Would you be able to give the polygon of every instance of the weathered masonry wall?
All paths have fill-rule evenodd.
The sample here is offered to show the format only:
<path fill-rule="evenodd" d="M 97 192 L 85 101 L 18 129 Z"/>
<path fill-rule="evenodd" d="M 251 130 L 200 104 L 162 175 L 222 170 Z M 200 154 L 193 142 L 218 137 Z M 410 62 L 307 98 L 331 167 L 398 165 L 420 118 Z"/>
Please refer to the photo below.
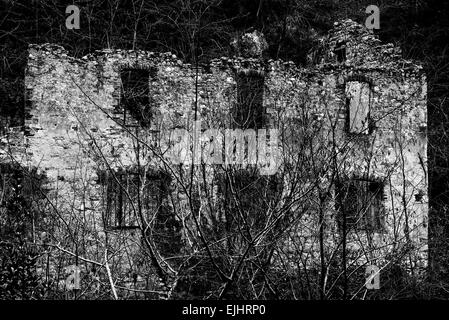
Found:
<path fill-rule="evenodd" d="M 428 197 L 427 189 L 426 80 L 421 67 L 401 58 L 397 48 L 382 44 L 364 28 L 349 20 L 337 24 L 323 44 L 322 55 L 315 58 L 316 64 L 308 68 L 300 68 L 289 62 L 233 57 L 216 59 L 198 70 L 169 53 L 116 50 L 103 50 L 79 59 L 71 58 L 62 47 L 47 44 L 30 46 L 25 82 L 27 98 L 25 131 L 21 133 L 10 133 L 14 146 L 2 150 L 2 162 L 11 161 L 11 156 L 24 166 L 36 168 L 48 177 L 49 197 L 61 212 L 72 213 L 70 222 L 87 229 L 91 243 L 85 254 L 93 259 L 101 257 L 92 244 L 105 240 L 104 216 L 106 209 L 103 183 L 99 183 L 101 171 L 131 168 L 138 163 L 156 171 L 167 166 L 166 160 L 136 148 L 136 138 L 164 153 L 170 145 L 166 133 L 181 128 L 193 130 L 195 106 L 202 121 L 200 130 L 233 128 L 231 113 L 238 99 L 238 79 L 255 73 L 263 78 L 263 98 L 262 103 L 264 128 L 280 129 L 280 151 L 278 176 L 282 176 L 283 194 L 287 194 L 292 181 L 299 178 L 304 188 L 315 185 L 322 191 L 329 185 L 329 196 L 322 204 L 325 209 L 325 240 L 329 255 L 340 246 L 341 234 L 338 230 L 338 194 L 334 181 L 354 178 L 375 181 L 382 185 L 381 205 L 384 219 L 382 231 L 358 233 L 349 232 L 347 245 L 350 258 L 357 264 L 373 263 L 382 266 L 387 255 L 397 253 L 400 258 L 404 252 L 412 256 L 408 268 L 421 269 L 427 265 L 427 231 Z M 292 260 L 305 261 L 312 268 L 317 258 L 319 220 L 315 201 L 296 202 L 290 209 L 294 214 L 309 206 L 308 212 L 297 219 L 285 239 L 286 253 Z M 148 86 L 152 105 L 152 117 L 149 127 L 143 128 L 120 104 L 121 90 L 120 72 L 127 69 L 143 69 L 149 72 Z M 182 226 L 180 245 L 194 241 L 185 228 L 191 221 L 181 213 L 187 204 L 177 183 L 173 180 L 169 188 L 173 199 L 164 204 L 176 213 L 176 225 Z M 109 241 L 118 247 L 123 244 L 119 239 L 124 236 L 130 243 L 139 237 L 137 233 L 121 231 L 112 235 Z M 214 182 L 215 166 L 209 165 L 208 182 Z M 218 210 L 207 214 L 224 223 Z M 302 171 L 286 169 L 300 162 Z M 301 246 L 302 256 L 298 256 L 298 242 Z M 133 259 L 142 259 L 139 252 Z"/>
<path fill-rule="evenodd" d="M 335 147 L 339 167 L 350 176 L 383 182 L 382 204 L 386 211 L 384 232 L 354 236 L 348 247 L 350 256 L 360 258 L 359 254 L 365 243 L 370 243 L 363 259 L 373 262 L 380 262 L 375 258 L 399 252 L 413 242 L 415 266 L 425 267 L 427 258 L 427 230 L 428 196 L 427 192 L 426 81 L 422 68 L 400 58 L 400 51 L 391 45 L 381 45 L 378 39 L 356 24 L 345 22 L 336 25 L 336 30 L 325 41 L 322 49 L 323 55 L 315 67 L 307 70 L 298 70 L 294 67 L 284 67 L 269 74 L 267 91 L 283 98 L 276 101 L 269 101 L 272 96 L 267 96 L 269 107 L 275 106 L 276 111 L 300 126 L 306 108 L 326 130 L 321 130 L 317 139 L 321 141 L 329 140 L 328 148 L 317 142 L 315 152 L 325 154 Z M 348 93 L 351 83 L 367 84 L 370 103 L 365 131 L 355 134 L 349 129 L 351 101 Z M 292 251 L 305 250 L 311 259 L 317 259 L 319 222 L 315 216 L 298 225 L 294 232 L 298 237 L 298 242 L 309 244 L 300 248 L 293 246 Z M 329 242 L 338 243 L 337 229 L 328 228 Z M 335 221 L 335 198 L 329 205 L 328 215 L 331 221 Z M 309 233 L 303 234 L 311 224 L 316 223 Z M 319 172 L 325 182 L 330 176 Z M 298 152 L 304 151 L 298 146 Z M 313 157 L 305 157 L 307 161 Z M 284 105 L 278 106 L 279 101 Z"/>

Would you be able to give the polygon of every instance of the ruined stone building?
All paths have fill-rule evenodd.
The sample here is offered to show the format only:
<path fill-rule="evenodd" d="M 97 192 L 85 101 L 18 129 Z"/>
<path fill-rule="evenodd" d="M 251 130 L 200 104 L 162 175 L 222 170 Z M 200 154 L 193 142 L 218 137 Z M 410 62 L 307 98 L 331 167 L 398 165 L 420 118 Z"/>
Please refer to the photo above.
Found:
<path fill-rule="evenodd" d="M 85 260 L 103 261 L 108 254 L 112 269 L 123 267 L 122 284 L 134 280 L 154 289 L 162 271 L 176 269 L 177 264 L 165 258 L 200 251 L 205 239 L 216 242 L 245 222 L 255 230 L 262 230 L 275 220 L 277 230 L 259 234 L 253 243 L 256 247 L 268 239 L 277 242 L 271 258 L 274 269 L 284 265 L 319 269 L 321 249 L 325 260 L 341 259 L 342 242 L 347 266 L 377 265 L 381 269 L 393 261 L 413 272 L 423 271 L 427 264 L 427 227 L 428 211 L 426 109 L 426 79 L 421 66 L 402 58 L 400 50 L 391 44 L 382 44 L 375 35 L 350 19 L 336 24 L 314 52 L 307 67 L 263 58 L 264 42 L 257 42 L 258 33 L 249 34 L 237 45 L 240 56 L 218 58 L 198 67 L 182 62 L 170 53 L 107 49 L 90 54 L 80 59 L 72 57 L 61 46 L 48 44 L 30 46 L 25 78 L 26 100 L 23 126 L 5 128 L 0 153 L 2 168 L 14 164 L 45 177 L 42 186 L 50 215 L 44 219 L 35 237 L 37 242 L 43 241 L 41 231 L 62 230 L 47 241 L 78 255 Z M 212 128 L 217 130 L 203 144 L 215 145 L 213 154 L 223 145 L 220 129 L 247 129 L 243 142 L 257 134 L 259 152 L 257 163 L 230 164 L 216 159 L 202 166 L 200 150 L 184 149 L 184 156 L 199 159 L 192 176 L 192 163 L 175 161 L 179 153 L 171 153 L 173 132 L 185 129 L 194 136 Z M 141 237 L 150 234 L 155 243 L 146 244 L 157 252 L 150 260 L 139 246 Z M 154 261 L 159 261 L 158 277 L 148 277 L 142 268 L 154 268 Z M 233 185 L 227 182 L 226 168 L 235 168 Z M 54 274 L 59 266 L 42 263 L 42 269 Z M 231 252 L 237 252 L 241 238 L 234 237 Z M 243 207 L 244 221 L 232 216 L 241 214 L 235 203 Z M 66 265 L 75 263 L 73 255 L 66 254 Z M 234 202 L 236 194 L 241 197 L 240 202 Z M 86 266 L 82 274 L 92 272 Z M 72 245 L 75 237 L 80 245 Z M 249 150 L 242 159 L 249 159 Z"/>

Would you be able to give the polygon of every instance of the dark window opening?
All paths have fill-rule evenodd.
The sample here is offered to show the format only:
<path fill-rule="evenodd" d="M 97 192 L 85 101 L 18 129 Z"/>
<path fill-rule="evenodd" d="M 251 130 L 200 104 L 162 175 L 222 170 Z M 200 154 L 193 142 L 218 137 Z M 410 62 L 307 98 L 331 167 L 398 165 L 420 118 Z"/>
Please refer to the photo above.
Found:
<path fill-rule="evenodd" d="M 136 170 L 124 170 L 122 169 L 115 172 L 104 172 L 99 174 L 100 182 L 105 185 L 106 224 L 112 228 L 138 228 L 140 218 L 140 214 L 144 214 L 144 218 L 148 218 L 148 214 L 152 212 L 156 212 L 160 202 L 160 192 L 156 192 L 160 185 L 160 176 L 148 174 L 146 175 Z"/>
<path fill-rule="evenodd" d="M 181 225 L 176 219 L 169 203 L 169 187 L 171 183 L 170 175 L 163 172 L 156 172 L 152 171 L 145 173 L 141 170 L 134 170 L 119 170 L 113 174 L 110 172 L 101 172 L 99 175 L 99 182 L 106 186 L 106 195 L 105 222 L 108 227 L 118 229 L 133 229 L 138 228 L 145 223 L 149 223 L 151 228 L 147 229 L 163 254 L 167 254 L 179 252 L 181 240 Z"/>
<path fill-rule="evenodd" d="M 233 128 L 246 129 L 259 129 L 265 127 L 265 113 L 263 105 L 264 76 L 257 72 L 250 72 L 244 73 L 242 72 L 237 75 L 237 103 L 232 112 L 232 121 L 231 125 Z"/>
<path fill-rule="evenodd" d="M 334 55 L 335 53 L 336 57 L 338 63 L 342 63 L 346 61 L 346 43 L 344 42 L 338 42 L 334 50 Z"/>
<path fill-rule="evenodd" d="M 384 199 L 384 188 L 381 182 L 358 179 L 352 179 L 336 185 L 336 205 L 339 213 L 338 222 L 341 231 L 343 227 L 343 219 L 345 219 L 347 230 L 366 230 L 372 232 L 384 232 L 384 227 L 385 211 L 383 203 Z"/>
<path fill-rule="evenodd" d="M 0 164 L 0 208 L 4 209 L 7 211 L 11 210 L 15 213 L 24 207 L 26 200 L 23 193 L 24 179 L 24 174 L 20 167 L 8 164 Z"/>
<path fill-rule="evenodd" d="M 182 227 L 181 222 L 177 220 L 170 204 L 170 194 L 171 177 L 167 174 L 161 173 L 157 182 L 153 186 L 152 192 L 157 198 L 156 206 L 153 206 L 152 211 L 152 215 L 156 214 L 154 229 L 152 233 L 152 236 L 159 250 L 164 256 L 177 255 L 180 251 L 182 246 L 181 231 Z"/>
<path fill-rule="evenodd" d="M 20 93 L 24 91 L 23 84 L 19 83 L 3 83 L 0 87 L 0 135 L 3 135 L 7 133 L 9 128 L 15 127 L 16 128 L 22 128 L 25 123 L 25 118 L 24 97 L 23 93 Z"/>
<path fill-rule="evenodd" d="M 218 184 L 218 193 L 222 202 L 222 207 L 225 219 L 224 232 L 232 237 L 228 239 L 228 248 L 232 251 L 241 244 L 239 235 L 243 235 L 249 237 L 264 228 L 269 215 L 274 211 L 280 199 L 282 192 L 282 182 L 277 175 L 267 176 L 260 176 L 257 171 L 247 170 L 237 170 L 228 175 L 224 174 L 220 174 L 216 176 Z M 272 228 L 274 233 L 282 222 L 280 219 L 277 225 Z M 237 236 L 235 230 L 240 230 Z"/>
<path fill-rule="evenodd" d="M 121 105 L 123 108 L 123 120 L 125 125 L 131 125 L 133 121 L 129 118 L 128 114 L 142 126 L 145 127 L 149 126 L 152 119 L 153 112 L 152 108 L 153 100 L 150 96 L 150 90 L 149 86 L 150 76 L 154 76 L 154 72 L 150 72 L 149 70 L 135 69 L 123 69 L 120 74 L 122 84 L 121 97 Z"/>
<path fill-rule="evenodd" d="M 123 170 L 119 170 L 118 172 L 106 174 L 106 223 L 108 227 L 115 228 L 138 228 L 137 213 L 137 208 L 132 206 L 137 206 L 136 199 L 138 195 L 139 185 L 139 181 L 140 179 L 138 174 L 127 172 Z"/>
<path fill-rule="evenodd" d="M 36 168 L 29 170 L 24 168 L 19 165 L 7 163 L 2 163 L 0 166 L 0 211 L 1 215 L 0 222 L 0 238 L 4 240 L 10 237 L 20 236 L 22 240 L 29 236 L 31 237 L 33 229 L 39 227 L 46 214 L 39 211 L 40 215 L 35 215 L 35 210 L 39 210 L 40 201 L 44 199 L 49 190 L 44 185 L 49 182 L 44 174 L 38 174 Z"/>

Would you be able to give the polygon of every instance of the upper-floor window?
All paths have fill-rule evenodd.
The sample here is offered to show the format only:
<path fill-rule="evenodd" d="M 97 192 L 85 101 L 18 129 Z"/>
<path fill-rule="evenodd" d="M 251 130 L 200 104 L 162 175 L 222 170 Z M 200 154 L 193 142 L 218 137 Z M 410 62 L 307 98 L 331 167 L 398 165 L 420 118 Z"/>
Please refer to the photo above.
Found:
<path fill-rule="evenodd" d="M 145 127 L 149 125 L 152 118 L 151 98 L 150 95 L 149 84 L 151 73 L 149 70 L 137 69 L 125 69 L 120 72 L 122 86 L 120 103 L 123 110 L 123 120 L 125 125 L 129 125 L 133 123 L 133 120 L 137 120 L 140 125 Z"/>
<path fill-rule="evenodd" d="M 252 72 L 242 72 L 237 75 L 237 102 L 232 113 L 232 122 L 231 124 L 233 128 L 248 129 L 256 129 L 263 128 L 265 124 L 265 113 L 263 105 L 264 75 L 254 71 Z"/>
<path fill-rule="evenodd" d="M 343 218 L 345 218 L 347 230 L 365 230 L 373 232 L 383 232 L 385 223 L 384 194 L 384 188 L 382 183 L 375 181 L 359 179 L 350 179 L 336 185 L 336 203 L 339 214 L 338 222 L 341 229 L 342 227 Z"/>
<path fill-rule="evenodd" d="M 342 41 L 341 41 L 337 43 L 334 50 L 334 53 L 336 57 L 338 63 L 342 63 L 346 61 L 346 43 Z"/>
<path fill-rule="evenodd" d="M 369 134 L 370 132 L 369 124 L 371 101 L 371 91 L 370 84 L 366 82 L 356 81 L 349 81 L 346 83 L 345 92 L 347 101 L 348 115 L 348 132 L 356 134 Z"/>

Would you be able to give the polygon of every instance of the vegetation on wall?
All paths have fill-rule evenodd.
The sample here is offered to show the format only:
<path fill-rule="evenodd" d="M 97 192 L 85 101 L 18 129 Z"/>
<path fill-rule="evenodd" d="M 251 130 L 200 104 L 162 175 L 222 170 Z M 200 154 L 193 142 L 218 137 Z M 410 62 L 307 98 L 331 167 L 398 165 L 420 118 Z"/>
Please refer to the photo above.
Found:
<path fill-rule="evenodd" d="M 240 1 L 222 0 L 171 0 L 155 1 L 133 0 L 104 0 L 82 1 L 76 3 L 81 9 L 80 29 L 68 30 L 65 26 L 65 8 L 74 1 L 37 0 L 12 0 L 0 2 L 0 119 L 2 124 L 14 127 L 23 125 L 23 81 L 29 43 L 51 43 L 62 44 L 74 57 L 81 57 L 95 50 L 107 48 L 134 49 L 163 52 L 170 51 L 186 62 L 201 64 L 218 57 L 233 55 L 231 40 L 237 35 L 255 30 L 263 32 L 269 44 L 265 58 L 291 60 L 300 65 L 306 65 L 308 54 L 338 19 L 347 18 L 363 23 L 367 15 L 364 10 L 373 1 L 333 0 L 312 1 L 276 0 L 244 0 Z M 424 65 L 428 83 L 428 110 L 430 214 L 430 247 L 431 267 L 434 277 L 426 289 L 417 286 L 413 278 L 399 277 L 400 272 L 392 266 L 386 281 L 392 289 L 391 296 L 399 298 L 428 297 L 442 297 L 449 283 L 448 256 L 449 222 L 449 138 L 448 134 L 449 50 L 449 3 L 433 0 L 392 2 L 384 0 L 376 3 L 380 8 L 381 29 L 375 31 L 383 41 L 396 43 L 402 48 L 405 57 L 418 60 Z M 19 192 L 4 195 L 1 206 L 0 254 L 2 258 L 0 281 L 0 298 L 40 298 L 42 289 L 36 276 L 33 262 L 40 252 L 25 243 L 32 242 L 32 209 L 27 207 L 26 200 Z M 179 296 L 186 297 L 190 284 L 195 283 L 193 296 L 207 296 L 208 285 L 204 285 L 201 276 L 210 272 L 210 282 L 218 281 L 221 275 L 209 261 L 195 257 L 188 262 L 187 268 L 200 265 L 194 272 L 184 274 L 179 283 Z M 261 279 L 257 284 L 269 286 L 267 297 L 276 297 L 283 286 L 287 287 L 298 281 L 287 274 L 278 284 L 277 292 Z M 306 289 L 297 293 L 299 298 L 320 297 L 320 293 Z M 246 292 L 238 292 L 237 287 L 229 287 L 229 296 L 247 297 Z M 1 172 L 3 182 L 8 176 L 9 169 Z M 211 261 L 222 266 L 230 261 Z M 306 273 L 298 278 L 313 276 Z M 93 270 L 92 277 L 98 273 Z M 301 280 L 298 284 L 308 283 Z"/>

